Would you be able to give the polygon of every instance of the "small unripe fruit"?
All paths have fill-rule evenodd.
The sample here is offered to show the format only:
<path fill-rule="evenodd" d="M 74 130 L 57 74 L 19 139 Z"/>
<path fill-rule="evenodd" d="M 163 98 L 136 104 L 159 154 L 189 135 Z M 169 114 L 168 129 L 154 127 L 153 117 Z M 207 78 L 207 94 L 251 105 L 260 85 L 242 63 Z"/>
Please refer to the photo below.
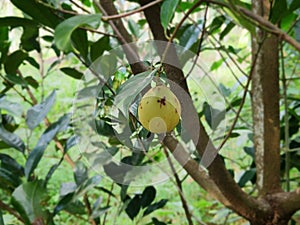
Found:
<path fill-rule="evenodd" d="M 174 94 L 168 87 L 160 85 L 152 88 L 143 96 L 139 104 L 138 111 L 139 120 L 143 126 L 143 127 L 153 133 L 164 133 L 172 131 L 178 123 L 180 118 L 181 110 L 180 102 Z"/>

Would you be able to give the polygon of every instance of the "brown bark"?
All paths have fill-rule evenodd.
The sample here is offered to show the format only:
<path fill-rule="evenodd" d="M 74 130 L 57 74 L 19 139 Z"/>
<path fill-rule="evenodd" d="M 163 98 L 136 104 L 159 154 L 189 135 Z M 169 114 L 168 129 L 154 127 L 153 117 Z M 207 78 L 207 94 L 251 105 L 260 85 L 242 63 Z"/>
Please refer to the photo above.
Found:
<path fill-rule="evenodd" d="M 259 28 L 256 28 L 256 33 L 252 38 L 253 58 L 257 56 L 252 79 L 252 103 L 253 117 L 254 139 L 255 154 L 257 173 L 257 185 L 260 195 L 266 195 L 270 193 L 275 193 L 281 191 L 280 180 L 280 150 L 279 117 L 279 64 L 278 37 L 267 33 Z M 255 13 L 264 17 L 268 17 L 269 13 L 270 3 L 268 0 L 253 0 L 253 10 Z"/>
<path fill-rule="evenodd" d="M 136 46 L 133 44 L 127 45 L 132 42 L 132 38 L 126 29 L 121 19 L 117 19 L 113 21 L 109 21 L 110 24 L 113 29 L 114 32 L 117 36 L 119 41 L 122 45 L 122 46 L 127 58 L 130 65 L 133 73 L 136 74 L 140 73 L 147 70 L 146 66 L 140 61 L 137 51 Z M 118 12 L 114 5 L 112 0 L 100 0 L 97 2 L 98 0 L 95 0 L 95 3 L 105 16 L 106 15 L 114 15 L 118 13 Z"/>

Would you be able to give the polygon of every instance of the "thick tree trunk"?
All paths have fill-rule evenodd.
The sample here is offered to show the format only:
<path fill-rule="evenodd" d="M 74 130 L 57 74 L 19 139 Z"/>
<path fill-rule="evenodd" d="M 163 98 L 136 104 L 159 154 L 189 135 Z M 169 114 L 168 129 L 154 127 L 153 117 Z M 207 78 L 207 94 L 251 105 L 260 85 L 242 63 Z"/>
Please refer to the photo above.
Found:
<path fill-rule="evenodd" d="M 261 196 L 272 193 L 281 192 L 280 181 L 280 152 L 279 119 L 279 64 L 278 37 L 270 34 L 259 28 L 256 28 L 256 33 L 252 38 L 253 59 L 254 67 L 252 78 L 252 101 L 254 133 L 254 140 L 257 175 L 257 187 Z M 270 11 L 270 4 L 269 0 L 253 0 L 253 12 L 267 19 Z"/>

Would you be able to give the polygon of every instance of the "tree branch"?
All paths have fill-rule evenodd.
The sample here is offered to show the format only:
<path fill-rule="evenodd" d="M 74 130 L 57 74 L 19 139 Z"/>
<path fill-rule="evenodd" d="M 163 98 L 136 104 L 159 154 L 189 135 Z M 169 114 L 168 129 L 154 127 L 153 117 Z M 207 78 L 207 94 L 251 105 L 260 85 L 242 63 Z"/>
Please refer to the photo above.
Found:
<path fill-rule="evenodd" d="M 11 207 L 0 200 L 0 208 L 4 210 L 9 212 L 10 214 L 14 216 L 20 221 L 23 223 L 25 222 L 23 218 L 12 208 Z"/>
<path fill-rule="evenodd" d="M 182 206 L 184 210 L 187 220 L 189 225 L 193 225 L 192 216 L 192 215 L 188 206 L 188 204 L 184 195 L 182 185 L 182 181 L 180 180 L 175 168 L 174 167 L 173 163 L 165 146 L 163 146 L 164 152 L 166 156 L 170 167 L 173 174 L 174 174 L 175 180 L 177 187 L 178 191 L 182 204 Z"/>
<path fill-rule="evenodd" d="M 189 155 L 184 148 L 171 134 L 167 134 L 163 141 L 164 145 L 168 148 L 175 158 L 183 167 L 192 178 L 205 190 L 212 196 L 226 206 L 230 208 L 232 208 L 231 204 L 230 203 L 224 196 L 220 191 L 213 180 L 210 178 L 206 170 L 202 167 L 193 159 Z"/>
<path fill-rule="evenodd" d="M 300 207 L 300 188 L 299 188 L 294 191 L 290 192 L 279 193 L 272 195 L 272 197 L 277 203 L 280 208 L 279 212 L 280 211 L 283 215 L 291 215 L 295 213 Z"/>
<path fill-rule="evenodd" d="M 108 21 L 108 22 L 111 26 L 114 32 L 117 36 L 119 41 L 122 45 L 122 47 L 131 66 L 132 72 L 135 74 L 137 74 L 147 70 L 146 66 L 141 62 L 137 53 L 137 49 L 135 45 L 134 44 L 128 45 L 132 42 L 132 38 L 126 29 L 124 25 L 120 19 L 117 19 L 113 21 Z M 114 15 L 118 13 L 117 10 L 114 5 L 112 0 L 98 0 L 94 0 L 94 3 L 104 15 L 105 16 Z"/>
<path fill-rule="evenodd" d="M 261 16 L 252 12 L 249 10 L 239 6 L 235 5 L 235 8 L 249 19 L 249 21 L 270 33 L 274 34 L 279 37 L 279 39 L 285 40 L 288 43 L 292 46 L 297 50 L 300 51 L 300 43 L 290 36 L 285 32 L 280 29 L 280 28 Z M 211 3 L 234 10 L 230 5 L 222 1 L 223 2 L 216 0 L 205 0 L 203 1 Z"/>
<path fill-rule="evenodd" d="M 145 10 L 145 9 L 150 7 L 163 1 L 164 0 L 156 0 L 154 1 L 153 1 L 141 7 L 140 7 L 137 9 L 124 13 L 117 14 L 108 16 L 103 16 L 102 19 L 103 20 L 105 21 L 110 20 L 118 19 L 126 17 L 142 11 Z"/>

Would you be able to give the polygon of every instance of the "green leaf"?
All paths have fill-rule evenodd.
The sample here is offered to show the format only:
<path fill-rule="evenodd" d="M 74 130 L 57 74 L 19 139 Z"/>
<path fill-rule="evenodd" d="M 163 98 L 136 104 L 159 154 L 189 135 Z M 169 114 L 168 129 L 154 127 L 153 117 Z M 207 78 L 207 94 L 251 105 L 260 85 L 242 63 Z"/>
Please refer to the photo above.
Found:
<path fill-rule="evenodd" d="M 254 147 L 245 147 L 242 149 L 246 152 L 245 153 L 252 157 L 253 160 L 255 157 L 255 151 Z"/>
<path fill-rule="evenodd" d="M 38 23 L 32 20 L 26 18 L 12 17 L 2 17 L 4 18 L 0 18 L 0 27 L 3 26 L 8 26 L 12 28 L 21 27 L 23 28 L 23 33 L 21 37 L 21 45 L 24 50 L 29 51 L 36 49 L 38 51 L 40 51 L 40 47 L 38 41 L 37 42 L 38 32 Z"/>
<path fill-rule="evenodd" d="M 94 176 L 84 181 L 79 187 L 76 191 L 76 196 L 79 196 L 77 197 L 83 196 L 86 192 L 95 187 L 100 183 L 102 179 L 101 176 L 97 175 L 95 176 Z"/>
<path fill-rule="evenodd" d="M 295 38 L 299 43 L 300 41 L 300 21 L 297 21 L 297 22 L 294 27 L 295 34 Z"/>
<path fill-rule="evenodd" d="M 66 115 L 62 116 L 58 121 L 50 125 L 41 136 L 37 144 L 30 154 L 26 162 L 25 169 L 25 175 L 27 179 L 28 180 L 40 161 L 43 155 L 45 150 L 50 142 L 56 135 L 58 132 L 64 130 L 65 128 L 69 123 L 70 119 L 70 115 Z"/>
<path fill-rule="evenodd" d="M 50 125 L 44 132 L 41 136 L 37 144 L 37 146 L 48 145 L 49 143 L 55 136 L 58 132 L 62 132 L 66 130 L 70 122 L 70 114 L 66 114 L 62 116 L 58 119 L 58 120 Z"/>
<path fill-rule="evenodd" d="M 139 38 L 139 37 L 140 33 L 139 35 L 140 30 L 139 25 L 131 19 L 129 19 L 128 22 L 128 27 L 131 33 L 135 38 Z"/>
<path fill-rule="evenodd" d="M 65 68 L 61 68 L 60 70 L 67 75 L 75 79 L 79 79 L 78 80 L 82 79 L 83 75 L 83 73 L 82 73 L 77 70 L 73 68 L 67 67 L 63 67 Z"/>
<path fill-rule="evenodd" d="M 98 218 L 105 213 L 110 209 L 110 206 L 101 207 L 101 206 L 99 203 L 98 205 L 94 204 L 92 211 L 92 215 L 91 215 L 94 219 Z"/>
<path fill-rule="evenodd" d="M 160 221 L 156 218 L 152 218 L 152 221 L 154 225 L 168 225 L 165 223 Z"/>
<path fill-rule="evenodd" d="M 90 56 L 92 61 L 94 61 L 100 57 L 101 56 L 102 56 L 105 50 L 107 51 L 111 50 L 111 47 L 109 41 L 109 37 L 107 36 L 103 36 L 105 37 L 102 37 L 97 41 L 91 45 L 90 50 Z"/>
<path fill-rule="evenodd" d="M 252 180 L 255 176 L 256 174 L 256 168 L 252 168 L 249 170 L 245 171 L 241 178 L 240 179 L 238 183 L 240 187 L 244 187 L 247 182 Z"/>
<path fill-rule="evenodd" d="M 231 22 L 229 22 L 225 28 L 220 34 L 220 40 L 223 40 L 226 35 L 235 27 L 235 23 Z"/>
<path fill-rule="evenodd" d="M 13 54 L 8 55 L 4 64 L 5 72 L 8 74 L 15 74 L 17 70 L 23 61 L 28 57 L 28 53 L 21 50 L 18 50 L 12 53 Z"/>
<path fill-rule="evenodd" d="M 156 194 L 156 190 L 153 186 L 150 186 L 146 187 L 142 194 L 141 201 L 141 207 L 144 208 L 148 206 L 152 203 L 155 198 Z"/>
<path fill-rule="evenodd" d="M 43 155 L 46 148 L 46 146 L 36 146 L 30 153 L 30 154 L 26 162 L 25 166 L 25 170 L 24 170 L 27 180 L 29 180 L 31 174 L 37 166 Z"/>
<path fill-rule="evenodd" d="M 55 30 L 54 40 L 56 45 L 60 50 L 64 51 L 69 52 L 72 50 L 71 41 L 71 36 L 73 31 L 77 28 L 81 26 L 87 25 L 96 29 L 99 25 L 101 17 L 101 14 L 93 14 L 91 15 L 81 15 L 72 17 L 64 21 L 57 26 Z"/>
<path fill-rule="evenodd" d="M 82 183 L 88 179 L 88 170 L 86 166 L 83 162 L 79 161 L 76 164 L 74 172 L 74 178 L 77 185 L 78 186 L 82 184 Z"/>
<path fill-rule="evenodd" d="M 43 186 L 43 182 L 39 180 L 37 181 L 24 183 L 16 189 L 15 190 L 12 195 L 13 200 L 12 202 L 15 207 L 19 213 L 26 222 L 28 225 L 28 221 L 31 225 L 35 220 L 39 218 L 46 219 L 47 214 L 46 213 L 41 206 L 41 203 L 44 199 L 46 193 L 47 193 L 44 187 Z"/>
<path fill-rule="evenodd" d="M 298 0 L 293 0 L 291 4 L 290 3 L 289 12 L 292 12 L 300 8 L 300 1 Z"/>
<path fill-rule="evenodd" d="M 270 21 L 275 24 L 276 23 L 283 17 L 287 10 L 287 4 L 286 0 L 275 0 L 274 6 L 273 6 L 271 10 Z"/>
<path fill-rule="evenodd" d="M 160 16 L 162 27 L 166 30 L 173 17 L 174 14 L 177 6 L 179 2 L 179 0 L 164 0 L 161 6 Z"/>
<path fill-rule="evenodd" d="M 219 59 L 219 60 L 213 62 L 213 63 L 210 68 L 210 71 L 216 70 L 223 64 L 224 60 L 223 59 Z"/>
<path fill-rule="evenodd" d="M 21 138 L 15 134 L 7 131 L 3 126 L 4 125 L 0 124 L 0 137 L 5 143 L 11 147 L 16 149 L 21 152 L 24 152 L 25 148 L 25 145 Z"/>
<path fill-rule="evenodd" d="M 22 78 L 14 74 L 8 74 L 5 76 L 5 80 L 6 79 L 11 83 L 15 85 L 21 85 L 23 87 L 27 87 L 28 85 L 28 84 L 25 79 Z"/>
<path fill-rule="evenodd" d="M 251 34 L 254 34 L 255 32 L 255 27 L 249 19 L 243 17 L 245 16 L 241 15 L 239 14 L 241 13 L 236 12 L 235 9 L 224 8 L 224 10 L 234 21 L 234 22 L 242 27 L 246 28 Z M 249 4 L 246 3 L 238 0 L 233 1 L 238 5 L 245 8 L 249 9 Z"/>
<path fill-rule="evenodd" d="M 48 6 L 42 2 L 34 0 L 25 0 L 27 1 L 21 0 L 11 0 L 12 3 L 24 13 L 25 13 L 30 16 L 36 21 L 51 28 L 55 28 L 60 21 L 61 21 L 60 17 L 56 14 L 54 8 Z"/>
<path fill-rule="evenodd" d="M 4 223 L 2 210 L 0 208 L 0 225 L 6 225 Z"/>
<path fill-rule="evenodd" d="M 203 110 L 205 117 L 206 120 L 208 124 L 211 128 L 213 130 L 215 130 L 221 122 L 221 121 L 225 119 L 225 112 L 214 108 L 206 102 L 204 102 L 203 105 Z"/>
<path fill-rule="evenodd" d="M 127 206 L 125 210 L 127 214 L 130 218 L 132 220 L 137 216 L 141 208 L 141 199 L 139 195 L 135 195 L 134 198 L 131 199 Z"/>
<path fill-rule="evenodd" d="M 150 206 L 147 207 L 143 214 L 143 216 L 144 216 L 148 215 L 156 210 L 161 208 L 165 206 L 168 200 L 167 199 L 164 199 L 160 200 L 160 201 L 150 205 Z"/>
<path fill-rule="evenodd" d="M 209 26 L 209 33 L 213 34 L 215 32 L 221 27 L 226 20 L 226 17 L 224 15 L 220 15 L 220 16 L 215 17 Z"/>
<path fill-rule="evenodd" d="M 64 196 L 60 199 L 58 203 L 54 209 L 53 214 L 53 216 L 60 212 L 62 210 L 66 208 L 73 200 L 74 196 L 74 192 L 72 192 Z"/>
<path fill-rule="evenodd" d="M 34 106 L 27 111 L 26 120 L 26 122 L 29 128 L 32 130 L 38 125 L 39 125 L 46 116 L 50 110 L 53 105 L 55 101 L 56 93 L 54 90 L 43 102 Z"/>
<path fill-rule="evenodd" d="M 82 29 L 76 29 L 72 32 L 71 37 L 71 41 L 72 45 L 75 49 L 79 51 L 81 57 L 83 58 L 87 65 L 90 65 L 90 61 L 88 57 L 89 45 L 88 40 L 87 31 Z"/>
<path fill-rule="evenodd" d="M 110 137 L 111 136 L 115 136 L 115 133 L 111 125 L 107 123 L 107 122 L 103 120 L 97 120 L 99 119 L 95 120 L 90 123 L 91 127 L 93 127 L 96 132 L 102 136 Z"/>
<path fill-rule="evenodd" d="M 225 86 L 221 83 L 219 84 L 219 88 L 222 94 L 226 97 L 227 97 L 231 94 L 231 90 Z"/>
<path fill-rule="evenodd" d="M 15 159 L 10 156 L 9 155 L 0 153 L 0 155 L 1 167 L 9 171 L 17 177 L 19 176 L 23 176 L 24 174 L 24 168 L 19 164 L 18 163 Z"/>
<path fill-rule="evenodd" d="M 114 51 L 109 53 L 110 54 L 106 54 L 98 58 L 93 65 L 95 72 L 104 77 L 105 80 L 107 80 L 116 72 L 117 66 L 117 56 Z"/>
<path fill-rule="evenodd" d="M 184 47 L 185 50 L 189 50 L 197 41 L 201 30 L 199 26 L 201 25 L 196 25 L 199 27 L 197 27 L 193 24 L 191 25 L 190 25 L 184 30 L 182 35 L 180 36 L 179 41 L 179 45 L 183 47 Z"/>
<path fill-rule="evenodd" d="M 77 200 L 76 200 L 72 202 L 71 202 L 65 206 L 64 210 L 73 215 L 83 215 L 87 213 L 86 211 L 86 207 L 85 206 L 81 201 Z"/>
<path fill-rule="evenodd" d="M 68 150 L 74 146 L 77 145 L 80 139 L 80 137 L 76 135 L 74 135 L 69 138 L 68 139 L 66 142 L 65 146 L 64 147 L 64 153 L 67 153 Z"/>
<path fill-rule="evenodd" d="M 37 89 L 39 87 L 39 83 L 31 76 L 27 76 L 26 78 L 25 76 L 25 82 L 29 85 L 35 89 Z"/>
<path fill-rule="evenodd" d="M 18 176 L 9 170 L 5 168 L 0 167 L 0 187 L 4 189 L 10 190 L 14 190 L 17 187 L 22 183 L 22 181 L 19 176 Z"/>
<path fill-rule="evenodd" d="M 156 68 L 155 70 L 151 71 L 146 71 L 136 75 L 128 80 L 124 83 L 121 85 L 115 98 L 115 104 L 125 117 L 126 118 L 128 118 L 129 114 L 129 109 L 134 100 L 138 94 L 140 94 L 143 89 L 148 85 L 149 85 L 151 81 L 157 70 Z"/>
<path fill-rule="evenodd" d="M 5 96 L 1 96 L 3 97 L 0 97 L 0 109 L 7 111 L 9 113 L 18 117 L 21 117 L 22 115 L 23 110 L 21 105 L 18 103 L 8 101 Z"/>

